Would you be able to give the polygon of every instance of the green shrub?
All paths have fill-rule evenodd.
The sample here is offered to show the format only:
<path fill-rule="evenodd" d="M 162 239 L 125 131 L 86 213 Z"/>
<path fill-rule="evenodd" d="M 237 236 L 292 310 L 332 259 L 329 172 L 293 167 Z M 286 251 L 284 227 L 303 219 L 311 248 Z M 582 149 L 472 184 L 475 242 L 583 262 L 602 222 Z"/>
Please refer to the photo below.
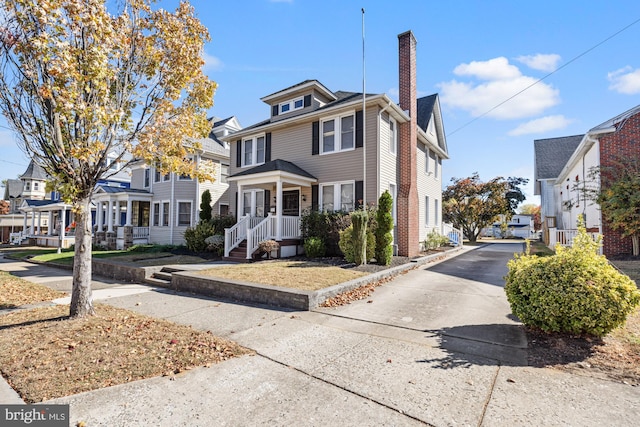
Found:
<path fill-rule="evenodd" d="M 378 201 L 378 206 L 376 214 L 376 220 L 377 224 L 375 228 L 376 247 L 375 256 L 378 263 L 384 265 L 390 265 L 393 254 L 393 249 L 392 245 L 393 237 L 392 232 L 394 227 L 392 213 L 393 199 L 389 192 L 385 191 L 380 197 Z"/>
<path fill-rule="evenodd" d="M 215 234 L 224 235 L 225 228 L 229 228 L 235 225 L 236 221 L 235 217 L 231 215 L 215 215 L 211 217 L 210 222 L 215 229 Z"/>
<path fill-rule="evenodd" d="M 346 260 L 351 263 L 356 263 L 356 258 L 353 240 L 353 226 L 351 225 L 344 230 L 340 232 L 339 246 Z M 367 252 L 366 250 L 367 261 L 371 260 L 375 255 L 375 236 L 369 229 L 367 232 Z"/>
<path fill-rule="evenodd" d="M 224 251 L 224 236 L 220 235 L 213 235 L 206 238 L 205 240 L 206 246 L 207 244 L 206 250 L 214 253 L 219 256 L 223 255 Z"/>
<path fill-rule="evenodd" d="M 201 197 L 200 210 L 199 215 L 200 221 L 209 221 L 212 219 L 211 206 L 211 202 L 212 200 L 210 191 L 207 189 L 202 193 Z"/>
<path fill-rule="evenodd" d="M 440 234 L 435 230 L 433 230 L 427 234 L 427 238 L 423 243 L 425 250 L 436 249 L 440 247 L 445 246 L 449 244 L 449 238 Z"/>
<path fill-rule="evenodd" d="M 184 238 L 188 249 L 194 252 L 204 252 L 208 246 L 205 239 L 215 234 L 216 229 L 212 222 L 206 221 L 201 221 L 194 227 L 187 228 L 184 233 Z"/>
<path fill-rule="evenodd" d="M 526 325 L 536 327 L 549 332 L 563 332 L 603 336 L 624 322 L 627 316 L 640 302 L 640 293 L 633 281 L 610 265 L 605 257 L 597 253 L 599 245 L 586 232 L 584 226 L 579 225 L 579 230 L 571 248 L 557 246 L 555 255 L 542 258 L 527 254 L 519 255 L 509 261 L 505 289 L 512 311 Z"/>
<path fill-rule="evenodd" d="M 305 253 L 308 258 L 316 258 L 325 256 L 326 250 L 324 242 L 320 238 L 316 237 L 310 237 L 304 240 L 304 247 Z"/>
<path fill-rule="evenodd" d="M 311 237 L 316 237 L 321 239 L 325 244 L 326 255 L 333 256 L 342 255 L 339 247 L 340 231 L 346 229 L 351 223 L 349 213 L 339 211 L 335 212 L 322 212 L 311 210 L 305 210 L 302 215 L 301 222 L 301 235 L 304 241 Z"/>
<path fill-rule="evenodd" d="M 354 261 L 356 265 L 366 264 L 371 257 L 367 257 L 367 246 L 369 246 L 367 241 L 368 227 L 368 215 L 366 211 L 361 210 L 359 211 L 352 212 L 351 217 L 353 230 L 352 233 L 352 239 L 354 254 Z M 375 252 L 375 240 L 374 243 L 374 254 Z"/>

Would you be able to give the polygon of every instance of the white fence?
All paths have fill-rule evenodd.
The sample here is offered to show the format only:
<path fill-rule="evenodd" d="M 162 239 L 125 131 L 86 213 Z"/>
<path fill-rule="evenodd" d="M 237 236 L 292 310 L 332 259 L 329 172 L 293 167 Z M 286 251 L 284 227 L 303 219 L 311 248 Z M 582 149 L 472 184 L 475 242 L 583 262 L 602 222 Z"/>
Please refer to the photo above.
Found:
<path fill-rule="evenodd" d="M 578 230 L 568 230 L 552 228 L 549 228 L 549 246 L 552 250 L 556 247 L 556 243 L 567 247 L 572 245 L 574 239 L 578 232 Z M 603 235 L 597 232 L 590 232 L 588 233 L 595 242 Z M 600 247 L 600 253 L 602 253 L 602 247 Z"/>
<path fill-rule="evenodd" d="M 259 242 L 270 239 L 280 240 L 300 238 L 300 217 L 294 216 L 283 216 L 279 217 L 269 214 L 267 218 L 259 217 L 253 217 L 247 216 L 243 217 L 232 227 L 225 229 L 225 257 L 228 257 L 231 251 L 240 245 L 242 241 L 247 240 L 247 251 L 246 258 L 250 259 L 252 254 L 258 247 Z M 278 221 L 280 224 L 280 229 L 278 232 Z"/>

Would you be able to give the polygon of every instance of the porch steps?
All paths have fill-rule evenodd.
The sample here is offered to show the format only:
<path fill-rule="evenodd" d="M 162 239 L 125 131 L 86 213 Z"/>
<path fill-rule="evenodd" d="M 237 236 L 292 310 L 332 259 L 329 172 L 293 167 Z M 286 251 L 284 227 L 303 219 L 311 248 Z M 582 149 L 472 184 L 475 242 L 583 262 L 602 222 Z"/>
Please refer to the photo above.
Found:
<path fill-rule="evenodd" d="M 179 268 L 169 267 L 163 267 L 160 271 L 152 274 L 151 278 L 147 279 L 148 283 L 156 284 L 160 286 L 167 287 L 171 285 L 172 279 L 172 273 L 176 272 L 185 271 Z"/>
<path fill-rule="evenodd" d="M 243 240 L 238 247 L 231 250 L 228 257 L 223 257 L 223 260 L 226 261 L 241 263 L 245 263 L 252 262 L 254 259 L 246 259 L 247 249 L 247 244 L 246 240 Z"/>

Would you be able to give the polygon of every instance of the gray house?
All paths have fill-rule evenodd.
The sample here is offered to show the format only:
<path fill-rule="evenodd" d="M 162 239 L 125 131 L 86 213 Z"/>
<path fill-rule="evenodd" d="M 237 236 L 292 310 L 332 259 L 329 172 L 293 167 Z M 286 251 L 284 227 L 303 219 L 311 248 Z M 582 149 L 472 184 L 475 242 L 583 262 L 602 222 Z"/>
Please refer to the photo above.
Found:
<path fill-rule="evenodd" d="M 304 209 L 351 211 L 363 205 L 375 204 L 382 193 L 389 190 L 394 199 L 395 243 L 398 255 L 417 255 L 428 232 L 435 230 L 442 232 L 441 212 L 442 160 L 449 158 L 437 94 L 421 98 L 417 98 L 415 61 L 416 41 L 411 31 L 399 35 L 399 73 L 400 103 L 396 104 L 385 94 L 368 94 L 363 98 L 363 93 L 331 90 L 317 80 L 307 80 L 261 98 L 268 106 L 270 118 L 222 138 L 230 144 L 231 160 L 229 182 L 230 198 L 238 215 L 237 225 L 226 233 L 225 257 L 250 258 L 260 240 L 272 238 L 281 242 L 281 257 L 298 254 L 300 217 Z"/>

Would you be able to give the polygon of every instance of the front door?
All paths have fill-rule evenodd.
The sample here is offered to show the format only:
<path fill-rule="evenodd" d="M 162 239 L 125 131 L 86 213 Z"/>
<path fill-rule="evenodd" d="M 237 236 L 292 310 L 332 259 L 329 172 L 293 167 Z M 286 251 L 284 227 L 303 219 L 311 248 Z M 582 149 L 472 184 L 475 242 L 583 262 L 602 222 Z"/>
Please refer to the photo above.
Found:
<path fill-rule="evenodd" d="M 293 190 L 289 191 L 283 191 L 283 199 L 282 214 L 285 216 L 300 216 L 300 200 L 299 190 Z"/>

